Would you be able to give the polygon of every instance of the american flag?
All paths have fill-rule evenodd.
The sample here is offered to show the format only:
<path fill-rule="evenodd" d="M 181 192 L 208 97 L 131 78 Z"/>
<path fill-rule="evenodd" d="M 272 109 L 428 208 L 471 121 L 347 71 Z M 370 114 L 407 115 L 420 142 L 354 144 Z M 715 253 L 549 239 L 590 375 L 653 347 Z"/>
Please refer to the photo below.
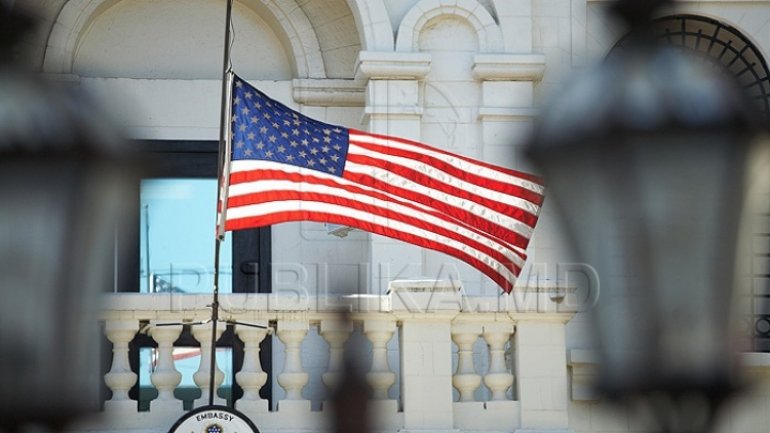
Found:
<path fill-rule="evenodd" d="M 228 163 L 229 177 L 225 182 L 224 230 L 235 230 L 303 220 L 346 225 L 448 254 L 466 262 L 493 280 L 506 292 L 510 292 L 526 258 L 525 251 L 535 226 L 543 199 L 544 188 L 537 177 L 447 152 L 415 141 L 364 132 L 318 121 L 305 116 L 272 99 L 236 76 L 233 80 L 231 155 Z"/>

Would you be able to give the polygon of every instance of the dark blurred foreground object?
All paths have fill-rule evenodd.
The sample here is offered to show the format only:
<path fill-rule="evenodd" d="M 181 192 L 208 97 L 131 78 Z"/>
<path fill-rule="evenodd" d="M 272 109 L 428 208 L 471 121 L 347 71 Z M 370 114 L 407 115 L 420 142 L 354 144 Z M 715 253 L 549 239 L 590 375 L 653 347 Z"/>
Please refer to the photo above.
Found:
<path fill-rule="evenodd" d="M 2 4 L 0 8 L 0 154 L 0 293 L 3 297 L 0 303 L 0 430 L 17 431 L 21 425 L 29 423 L 56 429 L 89 410 L 98 409 L 101 376 L 99 366 L 100 338 L 97 320 L 99 293 L 112 287 L 115 230 L 123 211 L 127 188 L 136 181 L 118 140 L 94 112 L 81 103 L 16 67 L 9 60 L 13 44 L 30 20 Z"/>
<path fill-rule="evenodd" d="M 725 74 L 678 50 L 658 46 L 648 26 L 656 8 L 668 1 L 620 0 L 612 10 L 627 24 L 634 40 L 627 42 L 625 54 L 613 57 L 579 77 L 547 108 L 535 130 L 529 153 L 546 177 L 550 196 L 559 210 L 580 260 L 595 267 L 600 277 L 601 291 L 596 308 L 591 312 L 601 361 L 599 389 L 610 399 L 640 403 L 658 417 L 660 431 L 694 432 L 710 430 L 717 407 L 735 390 L 731 329 L 731 304 L 738 223 L 742 204 L 745 160 L 751 139 L 757 130 L 755 112 L 738 86 Z"/>
<path fill-rule="evenodd" d="M 332 390 L 332 431 L 336 433 L 371 433 L 372 414 L 369 408 L 369 403 L 372 399 L 373 392 L 366 378 L 367 369 L 363 362 L 367 348 L 363 347 L 360 340 L 351 339 L 347 341 L 344 348 L 343 361 L 343 367 L 336 380 L 336 384 Z M 339 312 L 338 321 L 353 330 L 353 324 L 350 312 L 344 310 Z"/>
<path fill-rule="evenodd" d="M 372 397 L 372 391 L 366 380 L 366 376 L 352 358 L 352 354 L 348 352 L 345 358 L 345 366 L 341 378 L 332 396 L 333 412 L 333 428 L 336 433 L 370 433 L 371 416 L 368 407 Z"/>

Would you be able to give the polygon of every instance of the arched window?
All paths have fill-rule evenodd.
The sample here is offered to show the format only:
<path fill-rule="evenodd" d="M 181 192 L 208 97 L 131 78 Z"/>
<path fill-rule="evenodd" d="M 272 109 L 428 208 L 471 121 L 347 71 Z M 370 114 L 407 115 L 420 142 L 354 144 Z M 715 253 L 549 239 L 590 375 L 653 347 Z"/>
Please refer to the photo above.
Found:
<path fill-rule="evenodd" d="M 737 29 L 713 19 L 692 15 L 673 15 L 654 20 L 653 29 L 657 41 L 663 45 L 676 47 L 696 53 L 705 63 L 733 76 L 744 89 L 754 104 L 765 125 L 770 126 L 770 74 L 767 63 L 756 46 Z M 750 289 L 744 306 L 748 314 L 745 321 L 745 330 L 750 339 L 749 350 L 760 352 L 770 352 L 770 223 L 770 185 L 761 185 L 761 199 L 766 203 L 761 214 L 755 216 L 758 222 L 752 228 L 754 237 L 750 243 Z M 619 55 L 625 51 L 631 35 L 626 35 L 613 48 L 609 56 Z"/>
<path fill-rule="evenodd" d="M 709 64 L 723 68 L 735 77 L 755 104 L 765 122 L 770 126 L 770 74 L 767 63 L 756 46 L 735 28 L 710 18 L 692 15 L 675 15 L 656 19 L 653 25 L 655 36 L 658 42 L 670 46 L 678 47 L 698 53 Z M 628 35 L 619 41 L 611 51 L 610 56 L 624 51 L 629 40 Z"/>

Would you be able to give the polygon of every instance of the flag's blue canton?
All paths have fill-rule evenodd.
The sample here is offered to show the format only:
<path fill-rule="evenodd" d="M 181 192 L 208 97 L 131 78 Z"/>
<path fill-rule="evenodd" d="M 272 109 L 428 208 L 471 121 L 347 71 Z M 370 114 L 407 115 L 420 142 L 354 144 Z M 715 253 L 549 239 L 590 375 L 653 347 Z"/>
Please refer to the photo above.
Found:
<path fill-rule="evenodd" d="M 348 147 L 348 129 L 320 122 L 305 116 L 268 97 L 243 81 L 236 77 L 234 83 L 232 107 L 233 149 L 232 160 L 255 159 L 279 162 L 341 176 L 344 168 Z"/>

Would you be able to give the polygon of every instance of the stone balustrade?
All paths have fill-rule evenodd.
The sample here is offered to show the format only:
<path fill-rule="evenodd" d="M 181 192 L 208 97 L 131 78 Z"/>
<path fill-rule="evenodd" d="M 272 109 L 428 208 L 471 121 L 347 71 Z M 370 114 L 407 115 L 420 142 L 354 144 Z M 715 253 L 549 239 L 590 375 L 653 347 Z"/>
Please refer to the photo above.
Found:
<path fill-rule="evenodd" d="M 373 390 L 371 403 L 377 431 L 420 430 L 482 430 L 512 431 L 527 427 L 526 421 L 544 411 L 566 418 L 566 361 L 563 329 L 573 312 L 559 312 L 559 305 L 544 297 L 530 298 L 525 306 L 512 297 L 463 298 L 458 291 L 412 291 L 402 288 L 384 296 L 318 298 L 264 294 L 222 295 L 218 341 L 229 322 L 242 350 L 242 364 L 231 378 L 244 392 L 233 404 L 264 431 L 328 429 L 329 398 L 343 371 L 346 343 L 356 338 L 364 343 L 356 346 L 369 368 L 365 378 Z M 154 294 L 108 294 L 102 314 L 105 335 L 112 344 L 112 363 L 103 380 L 111 392 L 101 422 L 113 428 L 165 431 L 185 411 L 177 392 L 183 377 L 173 362 L 174 345 L 183 333 L 188 336 L 185 345 L 200 345 L 200 363 L 192 378 L 201 395 L 192 407 L 207 404 L 210 386 L 212 330 L 208 320 L 210 297 L 203 295 Z M 140 378 L 129 363 L 129 347 L 139 334 L 154 347 L 150 385 L 158 392 L 147 410 L 140 410 L 137 402 L 128 395 Z M 523 387 L 537 386 L 540 379 L 550 380 L 564 378 L 565 389 L 549 390 L 550 402 L 534 394 L 531 402 L 520 398 Z M 272 341 L 272 371 L 264 371 L 260 358 L 261 344 Z M 549 359 L 547 371 L 520 354 L 531 348 L 540 354 L 537 364 Z M 225 377 L 223 366 L 215 364 L 215 390 L 220 388 Z M 272 382 L 272 405 L 260 396 L 260 389 Z M 354 311 L 344 321 L 336 312 L 341 308 Z M 227 404 L 217 392 L 216 404 Z M 508 416 L 490 416 L 507 412 Z"/>

